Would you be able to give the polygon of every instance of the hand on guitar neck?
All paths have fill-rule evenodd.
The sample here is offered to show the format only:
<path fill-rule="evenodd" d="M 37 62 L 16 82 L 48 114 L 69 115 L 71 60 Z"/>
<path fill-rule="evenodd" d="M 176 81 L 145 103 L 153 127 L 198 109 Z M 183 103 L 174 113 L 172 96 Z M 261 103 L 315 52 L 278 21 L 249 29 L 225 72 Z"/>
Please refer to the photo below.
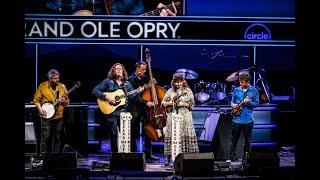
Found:
<path fill-rule="evenodd" d="M 249 101 L 249 97 L 247 96 L 241 103 L 237 104 L 235 104 L 233 108 L 235 109 L 239 109 L 241 105 L 242 107 L 244 105 Z"/>
<path fill-rule="evenodd" d="M 158 4 L 157 9 L 150 11 L 140 15 L 141 16 L 177 16 L 179 14 L 180 10 L 180 2 L 173 2 L 173 0 L 171 4 L 169 4 L 165 5 L 161 3 Z"/>
<path fill-rule="evenodd" d="M 67 106 L 69 103 L 69 99 L 65 97 L 61 97 L 60 99 L 59 97 L 59 104 L 63 106 Z"/>
<path fill-rule="evenodd" d="M 176 16 L 177 14 L 177 9 L 176 9 L 174 5 L 173 8 L 174 12 L 170 10 L 170 9 L 166 7 L 167 6 L 161 3 L 159 3 L 157 7 L 157 8 L 160 12 L 160 16 Z"/>

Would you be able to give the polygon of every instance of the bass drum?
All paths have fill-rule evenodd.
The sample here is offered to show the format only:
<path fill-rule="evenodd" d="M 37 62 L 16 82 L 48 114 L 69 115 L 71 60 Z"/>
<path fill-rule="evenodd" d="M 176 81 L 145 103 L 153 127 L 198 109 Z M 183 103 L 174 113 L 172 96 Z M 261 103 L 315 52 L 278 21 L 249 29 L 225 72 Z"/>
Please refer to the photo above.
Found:
<path fill-rule="evenodd" d="M 199 92 L 194 95 L 195 96 L 195 100 L 203 104 L 208 103 L 208 102 L 210 99 L 210 95 L 204 92 Z"/>
<path fill-rule="evenodd" d="M 75 11 L 77 12 L 73 13 L 73 15 L 82 16 L 86 16 L 93 15 L 93 12 L 92 12 L 88 10 L 78 10 L 80 11 Z"/>
<path fill-rule="evenodd" d="M 226 92 L 226 85 L 223 83 L 217 80 L 217 81 L 210 83 L 209 83 L 208 87 L 210 94 L 214 100 L 220 101 L 224 100 L 227 97 Z"/>
<path fill-rule="evenodd" d="M 201 80 L 199 82 L 194 85 L 194 91 L 196 92 L 194 96 L 195 96 L 195 101 L 197 102 L 201 102 L 199 103 L 204 104 L 209 103 L 210 99 L 210 95 L 208 91 L 208 87 L 207 89 L 208 84 L 205 81 Z"/>

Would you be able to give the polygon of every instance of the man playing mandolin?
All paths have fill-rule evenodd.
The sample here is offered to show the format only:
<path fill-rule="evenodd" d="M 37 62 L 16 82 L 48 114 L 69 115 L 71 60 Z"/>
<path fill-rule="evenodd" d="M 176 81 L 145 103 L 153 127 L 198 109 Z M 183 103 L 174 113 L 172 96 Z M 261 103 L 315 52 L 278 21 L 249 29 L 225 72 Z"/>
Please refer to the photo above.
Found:
<path fill-rule="evenodd" d="M 236 148 L 239 137 L 242 130 L 243 132 L 245 141 L 244 146 L 244 153 L 242 159 L 244 163 L 251 151 L 251 141 L 252 131 L 254 123 L 253 114 L 253 108 L 257 107 L 259 103 L 259 97 L 257 89 L 253 86 L 250 85 L 250 81 L 251 77 L 249 73 L 245 72 L 240 74 L 239 78 L 240 86 L 234 89 L 232 94 L 231 105 L 233 109 L 231 113 L 233 116 L 231 141 L 230 144 L 230 150 L 229 159 L 226 161 L 230 163 L 230 162 L 236 160 Z"/>
<path fill-rule="evenodd" d="M 68 105 L 70 100 L 65 94 L 67 94 L 67 89 L 65 85 L 59 82 L 59 72 L 54 69 L 50 69 L 47 74 L 48 80 L 40 84 L 34 95 L 33 102 L 35 105 L 41 118 L 41 133 L 40 152 L 59 152 L 61 149 L 61 137 L 63 129 L 63 120 L 62 122 L 64 107 Z M 49 103 L 53 104 L 57 101 L 59 102 L 54 114 L 53 117 L 45 118 L 50 113 L 42 106 L 44 103 L 49 104 Z"/>

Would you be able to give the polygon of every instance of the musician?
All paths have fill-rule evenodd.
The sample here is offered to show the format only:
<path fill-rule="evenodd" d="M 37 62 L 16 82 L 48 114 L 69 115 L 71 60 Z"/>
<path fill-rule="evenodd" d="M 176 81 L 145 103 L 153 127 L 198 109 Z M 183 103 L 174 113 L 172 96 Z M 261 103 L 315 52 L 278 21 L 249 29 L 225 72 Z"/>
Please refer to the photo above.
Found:
<path fill-rule="evenodd" d="M 41 118 L 41 133 L 40 152 L 59 152 L 61 149 L 61 137 L 63 130 L 63 115 L 64 107 L 68 105 L 70 101 L 68 97 L 64 96 L 67 92 L 66 86 L 58 81 L 60 76 L 59 72 L 55 69 L 48 70 L 47 76 L 48 80 L 40 84 L 34 95 L 33 102 L 35 105 Z M 42 108 L 41 104 L 48 102 L 53 104 L 59 98 L 59 104 L 57 108 L 54 116 L 50 119 L 44 119 L 43 116 L 46 115 L 46 111 Z"/>
<path fill-rule="evenodd" d="M 167 113 L 167 121 L 166 126 L 164 129 L 164 139 L 165 143 L 164 148 L 164 154 L 166 157 L 165 166 L 172 166 L 171 158 L 171 154 L 172 148 L 171 150 L 172 134 L 172 112 L 180 113 L 183 117 L 180 131 L 181 135 L 180 140 L 181 147 L 180 152 L 183 153 L 198 153 L 199 151 L 197 140 L 197 137 L 195 131 L 191 110 L 195 104 L 194 97 L 193 93 L 189 87 L 185 79 L 184 74 L 180 73 L 174 73 L 171 83 L 171 87 L 166 93 L 161 103 L 166 108 L 170 108 L 174 107 L 172 111 Z"/>
<path fill-rule="evenodd" d="M 98 98 L 107 101 L 112 105 L 117 105 L 114 97 L 108 97 L 102 92 L 112 92 L 121 89 L 126 93 L 134 89 L 131 84 L 128 80 L 128 74 L 123 65 L 119 63 L 115 63 L 110 69 L 107 76 L 104 80 L 94 87 L 92 94 Z M 118 136 L 118 129 L 120 125 L 120 113 L 123 111 L 128 113 L 128 102 L 124 106 L 120 106 L 114 111 L 110 114 L 104 114 L 104 120 L 106 124 L 108 129 L 111 146 L 111 152 L 118 152 L 118 146 L 117 142 Z M 139 96 L 136 94 L 127 97 L 127 101 L 137 101 Z"/>
<path fill-rule="evenodd" d="M 147 12 L 158 9 L 160 12 L 160 16 L 177 16 L 180 6 L 172 9 L 175 11 L 169 10 L 171 9 L 166 8 L 166 5 L 170 5 L 174 1 L 168 0 L 162 0 L 160 4 L 158 1 L 142 0 L 89 0 L 91 1 L 85 0 L 47 0 L 39 4 L 41 4 L 38 11 L 41 13 L 56 14 L 72 14 L 78 11 L 85 10 L 91 11 L 95 15 L 141 15 Z M 27 7 L 26 13 L 34 13 L 38 12 L 31 7 Z M 29 4 L 34 4 L 33 2 L 29 2 Z"/>
<path fill-rule="evenodd" d="M 240 80 L 240 86 L 234 89 L 232 93 L 231 105 L 233 109 L 238 109 L 240 104 L 243 100 L 243 107 L 241 111 L 240 115 L 234 116 L 232 124 L 232 132 L 230 144 L 230 152 L 229 159 L 226 161 L 230 163 L 230 162 L 236 160 L 236 148 L 239 137 L 242 131 L 243 131 L 245 141 L 244 146 L 244 154 L 242 160 L 245 161 L 251 151 L 251 141 L 252 131 L 254 123 L 253 114 L 253 108 L 257 107 L 259 103 L 259 96 L 258 91 L 255 87 L 250 85 L 250 81 L 251 77 L 249 73 L 245 72 L 246 73 L 240 73 L 239 82 Z"/>
<path fill-rule="evenodd" d="M 174 12 L 167 8 L 166 8 L 165 4 L 172 4 L 173 1 L 166 0 L 162 0 L 159 4 L 158 1 L 142 0 L 112 0 L 111 3 L 111 14 L 114 15 L 141 15 L 152 10 L 157 9 L 160 11 L 160 16 L 176 16 L 178 12 L 178 10 Z"/>
<path fill-rule="evenodd" d="M 139 100 L 140 101 L 132 102 L 129 106 L 130 111 L 133 116 L 132 122 L 131 135 L 132 139 L 131 144 L 131 151 L 133 152 L 137 151 L 137 149 L 136 140 L 139 134 L 140 127 L 140 123 L 141 121 L 144 128 L 144 124 L 147 120 L 147 114 L 148 108 L 153 106 L 155 104 L 152 102 L 147 102 L 140 97 Z M 145 62 L 141 61 L 137 61 L 135 64 L 135 72 L 134 72 L 130 75 L 129 80 L 131 83 L 134 89 L 144 86 L 144 85 L 149 83 L 149 77 L 145 75 L 146 69 L 147 69 L 147 65 Z M 151 140 L 149 137 L 144 134 L 144 152 L 146 156 L 146 160 L 149 161 L 155 161 L 159 160 L 159 158 L 152 155 L 152 151 Z"/>
<path fill-rule="evenodd" d="M 93 14 L 98 15 L 104 15 L 108 14 L 108 9 L 107 11 L 106 5 L 107 1 L 112 1 L 110 0 L 46 0 L 42 2 L 41 1 L 41 6 L 40 13 L 57 14 L 72 14 L 78 11 L 85 10 L 91 11 Z M 32 1 L 25 4 L 29 4 L 28 3 L 34 4 L 35 3 L 31 3 L 35 0 L 29 0 L 27 1 Z"/>

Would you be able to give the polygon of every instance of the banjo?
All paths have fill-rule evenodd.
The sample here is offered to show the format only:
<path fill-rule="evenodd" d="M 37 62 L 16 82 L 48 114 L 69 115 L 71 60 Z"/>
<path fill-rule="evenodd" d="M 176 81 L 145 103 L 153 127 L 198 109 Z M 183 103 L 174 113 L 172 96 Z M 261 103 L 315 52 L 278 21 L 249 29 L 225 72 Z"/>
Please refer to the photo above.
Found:
<path fill-rule="evenodd" d="M 58 98 L 53 104 L 48 102 L 47 102 L 43 104 L 42 104 L 41 108 L 46 112 L 42 117 L 46 119 L 49 119 L 53 117 L 56 111 L 56 107 L 59 103 L 60 102 Z M 76 89 L 76 88 L 80 87 L 80 81 L 77 81 L 77 82 L 67 93 L 60 97 L 62 98 L 66 96 Z"/>

